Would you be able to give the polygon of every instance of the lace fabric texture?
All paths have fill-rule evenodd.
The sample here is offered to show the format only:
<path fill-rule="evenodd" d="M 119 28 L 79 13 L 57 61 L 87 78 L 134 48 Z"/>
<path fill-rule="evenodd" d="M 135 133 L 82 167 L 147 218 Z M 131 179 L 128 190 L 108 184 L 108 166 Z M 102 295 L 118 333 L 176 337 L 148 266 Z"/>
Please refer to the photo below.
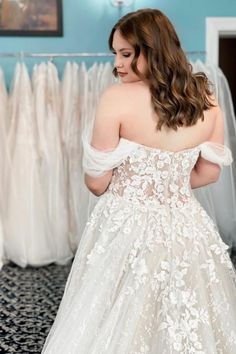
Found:
<path fill-rule="evenodd" d="M 126 146 L 131 149 L 115 169 L 108 189 L 104 195 L 100 197 L 87 224 L 77 251 L 58 313 L 47 339 L 42 353 L 51 354 L 179 354 L 234 354 L 236 346 L 236 275 L 225 245 L 211 219 L 192 194 L 189 183 L 190 173 L 201 151 L 201 146 L 177 152 L 165 151 L 123 141 Z"/>
<path fill-rule="evenodd" d="M 149 149 L 139 146 L 114 172 L 112 181 L 108 188 L 115 196 L 121 196 L 129 201 L 136 202 L 151 203 L 158 206 L 168 205 L 172 207 L 181 207 L 190 200 L 192 193 L 189 187 L 189 174 L 195 163 L 199 153 L 199 149 L 197 148 L 190 151 L 185 151 L 181 153 L 175 153 L 165 152 L 157 153 L 156 149 L 149 148 Z"/>
<path fill-rule="evenodd" d="M 89 132 L 89 128 L 88 131 L 84 132 L 82 139 L 84 152 L 83 157 L 83 168 L 86 173 L 93 177 L 103 176 L 106 172 L 119 166 L 122 161 L 133 151 L 137 149 L 140 146 L 147 149 L 155 150 L 161 152 L 165 152 L 159 149 L 151 148 L 123 138 L 120 139 L 119 143 L 115 149 L 108 151 L 101 151 L 96 149 L 91 146 L 89 142 L 90 136 Z M 207 141 L 203 143 L 195 147 L 195 148 L 183 150 L 183 152 L 194 149 L 198 149 L 201 153 L 203 158 L 204 158 L 223 167 L 231 164 L 233 160 L 231 150 L 227 146 L 220 144 Z M 168 153 L 172 153 L 174 152 L 166 151 Z M 182 153 L 180 151 L 176 153 Z"/>

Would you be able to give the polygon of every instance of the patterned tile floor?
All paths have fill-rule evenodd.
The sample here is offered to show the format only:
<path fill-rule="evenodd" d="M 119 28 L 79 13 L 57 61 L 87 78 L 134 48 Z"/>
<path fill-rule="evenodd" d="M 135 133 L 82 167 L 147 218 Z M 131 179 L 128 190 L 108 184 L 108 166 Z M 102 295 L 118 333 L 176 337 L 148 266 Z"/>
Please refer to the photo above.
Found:
<path fill-rule="evenodd" d="M 41 353 L 42 347 L 48 332 L 52 324 L 58 308 L 63 292 L 66 280 L 70 270 L 71 262 L 65 266 L 52 264 L 47 266 L 37 268 L 31 267 L 21 268 L 12 263 L 5 265 L 0 273 L 0 282 L 1 286 L 0 291 L 0 353 L 8 354 L 12 353 L 23 354 L 28 354 L 32 353 L 36 354 Z M 236 268 L 236 248 L 231 254 L 231 258 Z"/>
<path fill-rule="evenodd" d="M 37 268 L 31 267 L 21 268 L 12 263 L 5 265 L 0 273 L 0 345 L 0 353 L 8 354 L 13 353 L 21 354 L 40 353 L 47 334 L 52 324 L 57 311 L 58 306 L 62 297 L 66 280 L 71 267 L 71 263 L 65 266 L 52 264 L 47 266 Z"/>

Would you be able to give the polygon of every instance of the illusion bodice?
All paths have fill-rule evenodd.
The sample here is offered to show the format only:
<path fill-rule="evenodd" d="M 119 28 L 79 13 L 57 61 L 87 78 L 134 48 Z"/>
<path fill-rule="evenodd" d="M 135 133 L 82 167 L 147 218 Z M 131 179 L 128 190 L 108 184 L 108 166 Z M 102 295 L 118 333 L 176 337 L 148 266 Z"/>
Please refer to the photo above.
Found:
<path fill-rule="evenodd" d="M 192 196 L 192 191 L 189 183 L 191 170 L 195 164 L 199 154 L 199 148 L 188 149 L 177 152 L 164 151 L 159 149 L 146 147 L 141 144 L 114 170 L 112 179 L 108 190 L 117 196 L 121 196 L 129 200 L 142 202 L 143 201 L 154 201 L 161 205 L 169 205 L 172 207 L 182 207 Z"/>
<path fill-rule="evenodd" d="M 192 148 L 185 149 L 175 152 L 146 146 L 127 139 L 121 138 L 116 148 L 109 151 L 104 151 L 98 150 L 91 146 L 84 134 L 83 139 L 84 156 L 83 154 L 83 167 L 85 172 L 93 177 L 97 177 L 101 176 L 110 170 L 113 170 L 113 175 L 107 191 L 111 193 L 115 196 L 124 198 L 133 202 L 154 202 L 155 205 L 169 205 L 172 207 L 180 207 L 187 203 L 193 196 L 190 184 L 190 174 L 200 154 L 205 159 L 222 167 L 232 163 L 232 155 L 230 149 L 226 146 L 215 142 L 207 141 Z"/>

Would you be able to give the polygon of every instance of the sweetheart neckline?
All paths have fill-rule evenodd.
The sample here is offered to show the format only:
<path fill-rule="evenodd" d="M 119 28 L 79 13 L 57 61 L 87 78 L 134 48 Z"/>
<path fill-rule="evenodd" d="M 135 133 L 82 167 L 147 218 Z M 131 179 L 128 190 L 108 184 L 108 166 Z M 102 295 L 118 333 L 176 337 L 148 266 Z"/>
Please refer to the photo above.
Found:
<path fill-rule="evenodd" d="M 203 144 L 200 144 L 194 147 L 190 148 L 188 148 L 176 151 L 165 150 L 160 148 L 148 146 L 137 142 L 133 141 L 132 140 L 121 137 L 120 140 L 123 140 L 141 147 L 145 148 L 145 149 L 157 151 L 166 153 L 175 154 L 181 153 L 184 152 L 191 151 L 196 149 L 200 149 L 200 146 Z"/>

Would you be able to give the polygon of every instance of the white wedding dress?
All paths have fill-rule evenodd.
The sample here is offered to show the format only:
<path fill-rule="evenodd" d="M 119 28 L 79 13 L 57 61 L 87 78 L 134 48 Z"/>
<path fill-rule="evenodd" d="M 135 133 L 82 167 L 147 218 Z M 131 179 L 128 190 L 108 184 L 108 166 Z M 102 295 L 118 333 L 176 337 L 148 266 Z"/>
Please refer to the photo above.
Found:
<path fill-rule="evenodd" d="M 41 353 L 48 354 L 189 354 L 234 354 L 236 346 L 236 274 L 228 254 L 226 245 L 221 239 L 213 222 L 194 196 L 189 183 L 190 173 L 200 153 L 205 158 L 222 166 L 230 164 L 232 160 L 230 150 L 222 145 L 207 142 L 192 148 L 174 152 L 149 147 L 121 138 L 118 146 L 113 151 L 105 152 L 97 151 L 84 141 L 84 167 L 86 172 L 93 176 L 102 175 L 107 169 L 115 169 L 108 189 L 99 199 L 87 223 L 74 260 L 57 316 Z"/>
<path fill-rule="evenodd" d="M 5 262 L 4 241 L 5 234 L 3 222 L 4 217 L 3 215 L 5 207 L 5 201 L 6 183 L 8 178 L 9 166 L 9 154 L 7 142 L 8 114 L 8 99 L 4 75 L 2 70 L 0 67 L 0 271 Z"/>
<path fill-rule="evenodd" d="M 5 233 L 5 237 L 4 241 L 7 259 L 14 262 L 21 267 L 25 267 L 29 264 L 36 266 L 49 263 L 52 249 L 49 231 L 47 221 L 47 212 L 45 209 L 45 204 L 42 179 L 40 173 L 42 160 L 38 150 L 37 127 L 34 117 L 33 94 L 30 77 L 25 63 L 17 63 L 15 73 L 13 87 L 10 97 L 9 112 L 10 110 L 10 119 L 8 139 L 8 144 L 10 152 L 10 159 L 8 177 L 6 185 L 4 213 L 4 220 L 3 224 Z"/>
<path fill-rule="evenodd" d="M 216 183 L 205 186 L 194 190 L 194 194 L 199 201 L 211 217 L 215 222 L 222 238 L 224 242 L 230 246 L 236 246 L 236 219 L 235 215 L 236 205 L 236 165 L 232 164 L 229 168 L 223 170 L 219 179 Z M 225 143 L 231 150 L 234 156 L 236 156 L 236 123 L 231 94 L 227 80 L 220 68 L 213 65 L 204 63 L 198 59 L 193 65 L 194 72 L 198 72 L 203 71 L 212 83 L 214 94 L 222 110 L 224 122 L 224 139 Z"/>

